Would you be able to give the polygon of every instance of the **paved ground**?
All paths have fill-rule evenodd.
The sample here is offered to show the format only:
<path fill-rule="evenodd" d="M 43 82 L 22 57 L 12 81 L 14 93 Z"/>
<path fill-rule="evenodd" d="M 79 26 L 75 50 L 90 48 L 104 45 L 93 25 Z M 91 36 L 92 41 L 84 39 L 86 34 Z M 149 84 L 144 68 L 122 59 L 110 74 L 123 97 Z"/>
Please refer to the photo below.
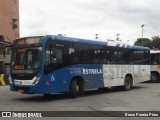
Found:
<path fill-rule="evenodd" d="M 0 111 L 53 111 L 104 111 L 160 111 L 160 83 L 141 83 L 136 85 L 135 85 L 131 91 L 124 91 L 117 89 L 107 89 L 103 91 L 97 90 L 93 90 L 85 92 L 85 95 L 81 97 L 74 99 L 69 98 L 67 95 L 63 94 L 55 94 L 51 96 L 52 97 L 46 99 L 41 95 L 32 95 L 22 94 L 17 92 L 13 92 L 9 91 L 9 86 L 0 86 Z M 72 118 L 63 118 L 68 120 L 70 119 L 72 120 Z M 147 119 L 149 120 L 149 118 L 140 118 L 145 120 Z M 138 118 L 131 118 L 128 120 L 132 119 L 135 120 Z M 116 120 L 116 118 L 115 118 L 111 118 L 109 119 Z M 93 119 L 91 118 L 87 118 L 87 120 Z M 104 118 L 100 118 L 98 119 L 102 119 Z M 56 118 L 59 119 L 61 118 Z M 97 118 L 92 118 L 95 119 Z"/>

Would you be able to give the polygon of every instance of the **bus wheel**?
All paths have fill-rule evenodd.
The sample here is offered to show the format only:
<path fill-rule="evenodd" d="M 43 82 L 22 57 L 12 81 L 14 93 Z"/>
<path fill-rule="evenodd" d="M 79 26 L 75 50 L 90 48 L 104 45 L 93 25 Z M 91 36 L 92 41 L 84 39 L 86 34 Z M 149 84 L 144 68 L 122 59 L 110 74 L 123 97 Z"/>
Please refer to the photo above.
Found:
<path fill-rule="evenodd" d="M 84 94 L 84 81 L 82 80 L 78 80 L 77 85 L 78 83 L 77 88 L 78 86 L 78 92 L 77 90 L 78 94 L 77 92 L 78 96 L 83 96 Z"/>
<path fill-rule="evenodd" d="M 43 96 L 46 98 L 50 98 L 51 96 L 51 94 L 44 94 Z"/>
<path fill-rule="evenodd" d="M 151 82 L 154 83 L 158 82 L 158 80 L 159 78 L 157 73 L 151 73 Z"/>
<path fill-rule="evenodd" d="M 132 86 L 132 78 L 130 76 L 126 76 L 125 79 L 123 88 L 126 92 L 127 91 L 131 90 Z"/>
<path fill-rule="evenodd" d="M 76 98 L 77 96 L 77 94 L 79 90 L 79 86 L 77 84 L 77 80 L 73 80 L 71 83 L 70 88 L 70 97 L 72 98 Z"/>

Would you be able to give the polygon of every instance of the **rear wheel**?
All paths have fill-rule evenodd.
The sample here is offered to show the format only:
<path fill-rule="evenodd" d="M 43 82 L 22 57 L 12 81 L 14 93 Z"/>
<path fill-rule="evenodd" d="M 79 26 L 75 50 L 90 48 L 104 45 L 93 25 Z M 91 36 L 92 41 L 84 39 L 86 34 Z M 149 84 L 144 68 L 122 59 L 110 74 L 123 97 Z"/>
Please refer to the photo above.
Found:
<path fill-rule="evenodd" d="M 126 76 L 125 79 L 123 88 L 126 92 L 127 91 L 131 90 L 133 82 L 132 84 L 132 78 L 130 76 Z"/>
<path fill-rule="evenodd" d="M 105 92 L 108 88 L 106 87 L 102 87 L 104 88 L 98 88 L 99 91 Z"/>
<path fill-rule="evenodd" d="M 159 82 L 159 77 L 157 73 L 151 73 L 151 82 L 154 83 Z"/>

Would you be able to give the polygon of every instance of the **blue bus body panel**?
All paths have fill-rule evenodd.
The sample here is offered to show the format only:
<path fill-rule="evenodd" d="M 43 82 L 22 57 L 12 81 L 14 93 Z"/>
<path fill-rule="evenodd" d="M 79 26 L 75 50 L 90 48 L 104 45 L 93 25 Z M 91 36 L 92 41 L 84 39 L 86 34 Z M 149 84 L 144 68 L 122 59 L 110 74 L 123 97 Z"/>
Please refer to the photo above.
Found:
<path fill-rule="evenodd" d="M 47 91 L 46 90 L 46 84 L 44 76 L 42 76 L 38 84 L 36 85 L 15 85 L 14 82 L 10 84 L 10 90 L 13 91 L 18 91 L 18 90 L 22 89 L 25 91 L 22 93 L 31 94 L 46 94 L 49 92 Z"/>
<path fill-rule="evenodd" d="M 92 64 L 78 64 L 80 65 L 75 65 L 62 68 L 55 71 L 47 75 L 43 76 L 37 85 L 26 86 L 18 85 L 11 84 L 11 91 L 18 91 L 14 88 L 23 88 L 29 90 L 25 93 L 33 94 L 35 93 L 38 94 L 43 94 L 54 93 L 65 92 L 69 92 L 70 83 L 73 78 L 79 76 L 77 77 L 82 77 L 84 81 L 84 87 L 85 89 L 98 88 L 104 87 L 102 68 L 102 65 Z M 46 85 L 46 83 L 49 83 L 49 85 Z"/>
<path fill-rule="evenodd" d="M 48 82 L 52 84 L 48 86 L 46 86 L 46 91 L 49 93 L 66 92 L 70 91 L 69 90 L 71 80 L 75 77 L 82 77 L 84 81 L 85 87 L 85 89 L 104 87 L 102 71 L 102 65 L 98 65 L 88 64 L 83 65 L 79 64 L 80 65 L 75 65 L 67 67 L 62 68 L 54 72 L 47 75 L 46 76 L 46 82 Z"/>

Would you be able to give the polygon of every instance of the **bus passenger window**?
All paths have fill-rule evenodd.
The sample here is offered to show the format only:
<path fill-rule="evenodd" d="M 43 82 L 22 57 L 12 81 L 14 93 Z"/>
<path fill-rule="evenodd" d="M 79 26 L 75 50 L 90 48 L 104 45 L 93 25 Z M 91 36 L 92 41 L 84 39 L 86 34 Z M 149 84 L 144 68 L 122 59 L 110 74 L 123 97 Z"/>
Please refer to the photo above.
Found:
<path fill-rule="evenodd" d="M 69 48 L 69 54 L 74 53 L 74 48 Z"/>
<path fill-rule="evenodd" d="M 110 64 L 115 64 L 117 55 L 117 52 L 112 51 L 108 51 L 108 56 L 107 54 L 109 61 Z"/>

